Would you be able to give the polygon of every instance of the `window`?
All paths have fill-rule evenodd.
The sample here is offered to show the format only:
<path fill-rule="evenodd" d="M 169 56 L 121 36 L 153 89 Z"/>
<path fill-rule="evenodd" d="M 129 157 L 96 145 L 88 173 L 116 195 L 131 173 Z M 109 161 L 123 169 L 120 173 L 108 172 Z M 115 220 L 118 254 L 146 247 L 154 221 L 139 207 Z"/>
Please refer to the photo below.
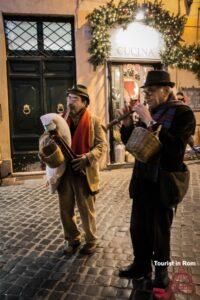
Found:
<path fill-rule="evenodd" d="M 15 55 L 42 55 L 46 56 L 63 55 L 73 55 L 74 50 L 73 39 L 73 23 L 71 18 L 66 20 L 62 19 L 43 19 L 43 20 L 35 18 L 19 18 L 7 17 L 4 22 L 8 54 L 10 56 Z"/>
<path fill-rule="evenodd" d="M 44 22 L 43 25 L 44 48 L 44 50 L 64 50 L 71 51 L 72 49 L 72 43 L 71 24 L 69 23 L 58 23 L 52 22 L 54 23 L 48 22 Z"/>
<path fill-rule="evenodd" d="M 37 50 L 38 48 L 37 35 L 37 24 L 36 22 L 18 21 L 6 21 L 6 23 L 5 30 L 7 39 L 8 47 L 9 50 Z"/>

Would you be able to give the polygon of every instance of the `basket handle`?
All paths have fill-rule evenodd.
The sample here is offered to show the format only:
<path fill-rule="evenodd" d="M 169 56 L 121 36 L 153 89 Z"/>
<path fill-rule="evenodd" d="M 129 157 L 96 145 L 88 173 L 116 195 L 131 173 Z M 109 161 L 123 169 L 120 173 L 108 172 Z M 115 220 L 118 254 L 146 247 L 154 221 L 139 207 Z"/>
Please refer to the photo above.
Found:
<path fill-rule="evenodd" d="M 159 138 L 159 134 L 162 128 L 162 124 L 160 124 L 157 129 L 157 130 L 152 133 L 155 135 L 155 137 Z"/>

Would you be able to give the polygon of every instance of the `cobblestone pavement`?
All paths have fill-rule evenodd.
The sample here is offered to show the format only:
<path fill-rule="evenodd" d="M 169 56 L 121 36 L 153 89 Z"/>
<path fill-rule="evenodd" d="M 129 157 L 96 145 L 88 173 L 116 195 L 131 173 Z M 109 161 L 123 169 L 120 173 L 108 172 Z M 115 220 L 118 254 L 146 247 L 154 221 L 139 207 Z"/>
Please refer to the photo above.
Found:
<path fill-rule="evenodd" d="M 131 206 L 131 201 L 128 196 L 128 187 L 132 169 L 119 169 L 101 172 L 101 191 L 96 200 L 98 233 L 100 242 L 96 253 L 90 256 L 80 256 L 79 254 L 69 257 L 62 255 L 63 237 L 61 225 L 59 219 L 57 195 L 50 195 L 44 186 L 44 182 L 35 180 L 25 182 L 24 184 L 4 187 L 0 187 L 0 211 L 1 215 L 0 228 L 1 237 L 0 244 L 0 299 L 68 299 L 72 300 L 79 299 L 83 300 L 98 299 L 128 299 L 131 292 L 132 284 L 130 280 L 121 279 L 117 276 L 119 267 L 127 265 L 132 261 L 132 253 L 129 232 L 129 221 Z M 173 224 L 172 241 L 172 259 L 175 263 L 190 262 L 197 264 L 200 260 L 200 219 L 199 215 L 200 201 L 200 163 L 190 162 L 191 180 L 190 188 L 184 201 L 179 207 Z M 182 293 L 177 288 L 170 299 L 185 300 L 195 300 L 200 299 L 200 265 L 184 267 L 184 271 L 177 266 L 170 267 L 171 275 L 176 282 L 177 273 L 188 272 L 186 283 L 192 280 L 195 286 L 195 292 L 191 295 L 185 292 L 191 292 L 182 285 Z"/>

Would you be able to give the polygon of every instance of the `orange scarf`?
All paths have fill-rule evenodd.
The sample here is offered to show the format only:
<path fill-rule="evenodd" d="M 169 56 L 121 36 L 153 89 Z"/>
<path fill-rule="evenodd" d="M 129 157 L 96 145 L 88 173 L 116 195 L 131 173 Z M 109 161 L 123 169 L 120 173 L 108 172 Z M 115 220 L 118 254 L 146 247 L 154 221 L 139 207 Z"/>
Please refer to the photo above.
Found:
<path fill-rule="evenodd" d="M 72 138 L 72 143 L 71 147 L 74 153 L 78 155 L 83 154 L 84 154 L 90 151 L 90 132 L 91 118 L 90 113 L 86 110 L 82 116 L 81 116 L 74 134 Z M 67 122 L 69 126 L 70 127 L 72 120 L 70 116 L 67 118 Z"/>

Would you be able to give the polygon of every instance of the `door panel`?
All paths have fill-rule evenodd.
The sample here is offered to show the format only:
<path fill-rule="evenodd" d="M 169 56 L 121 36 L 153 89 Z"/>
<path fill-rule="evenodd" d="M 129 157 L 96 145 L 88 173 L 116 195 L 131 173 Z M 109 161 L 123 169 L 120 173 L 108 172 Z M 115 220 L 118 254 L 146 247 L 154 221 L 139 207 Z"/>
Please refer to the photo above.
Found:
<path fill-rule="evenodd" d="M 15 73 L 19 74 L 24 73 L 34 73 L 38 74 L 40 71 L 40 62 L 38 61 L 33 61 L 31 60 L 27 61 L 15 60 L 11 61 L 10 60 L 9 69 L 9 73 Z"/>
<path fill-rule="evenodd" d="M 8 66 L 9 94 L 11 139 L 13 166 L 14 171 L 24 171 L 39 170 L 40 166 L 38 162 L 38 140 L 43 131 L 43 127 L 40 120 L 40 116 L 49 112 L 63 112 L 65 101 L 67 88 L 72 86 L 75 81 L 76 76 L 75 57 L 74 23 L 74 17 L 50 17 L 16 16 L 5 16 L 4 21 L 6 44 L 7 48 Z M 20 37 L 29 37 L 24 39 Z"/>
<path fill-rule="evenodd" d="M 28 134 L 37 132 L 39 127 L 38 124 L 38 119 L 40 114 L 42 110 L 42 107 L 40 99 L 40 84 L 39 80 L 29 79 L 13 79 L 12 83 L 13 107 L 15 108 L 14 119 L 13 118 L 14 124 L 13 133 L 19 134 L 23 134 L 27 133 Z"/>
<path fill-rule="evenodd" d="M 44 70 L 45 74 L 65 74 L 65 77 L 68 78 L 74 77 L 75 74 L 74 69 L 75 68 L 74 63 L 73 61 L 65 60 L 60 60 L 60 62 L 57 58 L 57 60 L 53 59 L 55 60 L 48 61 L 44 61 Z"/>
<path fill-rule="evenodd" d="M 33 151 L 38 149 L 38 138 L 42 128 L 41 127 L 39 120 L 40 115 L 43 110 L 42 107 L 40 85 L 40 79 L 26 79 L 28 78 L 15 79 L 13 78 L 11 82 L 12 105 L 13 111 L 13 124 L 12 128 L 13 148 L 14 151 L 25 150 Z M 34 135 L 30 138 L 30 135 Z"/>
<path fill-rule="evenodd" d="M 57 113 L 62 113 L 65 108 L 66 102 L 66 90 L 74 84 L 75 80 L 75 66 L 74 61 L 65 60 L 57 58 L 52 60 L 24 61 L 17 59 L 16 62 L 13 58 L 9 63 L 10 79 L 10 93 L 11 131 L 12 151 L 13 165 L 14 171 L 27 171 L 40 169 L 40 166 L 38 162 L 38 140 L 43 131 L 43 127 L 40 120 L 40 116 L 46 113 L 54 112 Z"/>
<path fill-rule="evenodd" d="M 66 103 L 66 92 L 67 88 L 71 87 L 73 83 L 72 79 L 70 80 L 65 79 L 67 78 L 61 78 L 57 79 L 46 79 L 46 94 L 47 112 L 53 112 L 60 113 L 65 109 Z"/>

